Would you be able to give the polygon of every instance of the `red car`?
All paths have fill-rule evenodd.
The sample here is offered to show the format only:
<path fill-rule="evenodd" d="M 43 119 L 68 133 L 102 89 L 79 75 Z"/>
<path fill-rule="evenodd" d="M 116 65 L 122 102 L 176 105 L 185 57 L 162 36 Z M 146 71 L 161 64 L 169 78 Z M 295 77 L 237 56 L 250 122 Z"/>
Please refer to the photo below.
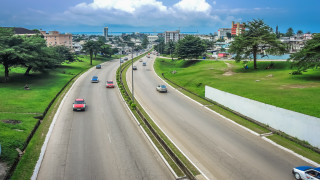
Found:
<path fill-rule="evenodd" d="M 85 111 L 86 107 L 86 104 L 84 99 L 76 99 L 74 103 L 73 104 L 73 111 Z"/>
<path fill-rule="evenodd" d="M 114 88 L 115 86 L 112 80 L 108 80 L 106 83 L 106 88 Z"/>

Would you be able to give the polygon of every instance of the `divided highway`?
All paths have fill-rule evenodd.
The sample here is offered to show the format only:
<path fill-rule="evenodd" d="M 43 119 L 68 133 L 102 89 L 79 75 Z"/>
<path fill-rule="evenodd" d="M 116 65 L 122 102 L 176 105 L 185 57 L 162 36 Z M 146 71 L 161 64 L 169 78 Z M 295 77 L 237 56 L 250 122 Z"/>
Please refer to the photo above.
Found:
<path fill-rule="evenodd" d="M 100 179 L 121 180 L 134 179 L 138 180 L 145 179 L 174 179 L 174 177 L 160 157 L 153 148 L 129 113 L 121 99 L 117 89 L 106 89 L 105 84 L 106 80 L 115 80 L 116 69 L 119 67 L 119 60 L 113 60 L 102 65 L 102 69 L 98 69 L 92 68 L 78 79 L 63 103 L 46 150 L 38 175 L 38 179 L 81 179 L 85 180 L 92 179 Z M 87 109 L 83 112 L 74 112 L 72 109 L 72 103 L 77 98 L 84 98 L 87 104 Z M 100 78 L 100 83 L 91 83 L 91 77 L 96 75 Z"/>
<path fill-rule="evenodd" d="M 155 73 L 153 69 L 154 55 L 150 58 L 144 57 L 143 60 L 147 65 L 142 67 L 142 62 L 136 62 L 137 70 L 134 71 L 134 83 L 135 97 L 160 127 L 195 164 L 209 179 L 242 179 L 246 180 L 251 179 L 267 180 L 274 179 L 293 179 L 291 172 L 292 168 L 301 165 L 307 165 L 309 164 L 291 154 L 284 151 L 279 148 L 274 146 L 231 122 L 206 109 L 202 106 L 190 100 L 174 89 L 168 87 L 168 93 L 160 93 L 156 91 L 156 86 L 164 83 Z M 131 69 L 127 73 L 127 79 L 129 87 L 131 87 Z"/>

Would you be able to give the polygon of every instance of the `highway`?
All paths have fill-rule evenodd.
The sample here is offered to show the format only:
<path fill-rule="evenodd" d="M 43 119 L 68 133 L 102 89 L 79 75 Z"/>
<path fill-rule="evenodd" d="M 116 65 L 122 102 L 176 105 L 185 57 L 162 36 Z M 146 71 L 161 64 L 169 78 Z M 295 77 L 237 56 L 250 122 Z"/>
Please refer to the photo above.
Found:
<path fill-rule="evenodd" d="M 139 180 L 144 179 L 175 179 L 173 175 L 160 157 L 156 152 L 124 105 L 117 89 L 110 89 L 105 87 L 105 81 L 110 80 L 115 81 L 116 70 L 119 66 L 119 60 L 113 60 L 102 64 L 102 69 L 97 69 L 93 68 L 84 74 L 77 80 L 67 96 L 63 104 L 50 138 L 38 175 L 37 179 L 43 180 L 54 179 L 75 179 L 79 180 L 98 179 L 122 180 L 133 179 Z M 74 112 L 72 109 L 72 103 L 77 98 L 85 98 L 87 105 L 86 111 L 80 112 Z M 91 77 L 95 75 L 99 76 L 100 83 L 91 83 Z"/>
<path fill-rule="evenodd" d="M 169 137 L 192 161 L 204 174 L 209 179 L 241 179 L 245 180 L 252 179 L 266 180 L 275 179 L 294 179 L 291 173 L 292 167 L 309 164 L 293 155 L 265 141 L 261 138 L 208 110 L 187 98 L 180 93 L 168 86 L 168 93 L 160 93 L 156 91 L 156 85 L 165 83 L 155 74 L 153 67 L 155 56 L 151 54 L 151 58 L 144 57 L 142 61 L 147 62 L 147 66 L 142 66 L 142 62 L 135 63 L 138 69 L 134 71 L 134 91 L 135 97 L 153 119 Z M 131 87 L 131 69 L 127 73 L 127 79 L 129 87 Z"/>

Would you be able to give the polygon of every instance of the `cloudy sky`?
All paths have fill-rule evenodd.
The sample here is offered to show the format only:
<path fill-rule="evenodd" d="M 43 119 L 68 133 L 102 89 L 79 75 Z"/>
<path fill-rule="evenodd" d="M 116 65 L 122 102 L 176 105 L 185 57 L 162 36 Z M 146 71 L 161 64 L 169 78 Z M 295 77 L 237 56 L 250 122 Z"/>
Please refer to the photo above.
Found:
<path fill-rule="evenodd" d="M 274 28 L 278 25 L 281 32 L 285 32 L 291 26 L 295 32 L 300 29 L 304 32 L 320 32 L 320 0 L 307 0 L 303 1 L 299 0 L 0 0 L 0 26 L 5 27 L 23 27 L 31 29 L 56 30 L 63 32 L 102 32 L 103 26 L 108 26 L 110 32 L 162 32 L 168 30 L 175 30 L 179 29 L 183 32 L 198 32 L 202 34 L 214 33 L 220 28 L 231 28 L 231 21 L 240 22 L 245 22 L 250 21 L 255 18 L 263 19 L 265 23 Z"/>

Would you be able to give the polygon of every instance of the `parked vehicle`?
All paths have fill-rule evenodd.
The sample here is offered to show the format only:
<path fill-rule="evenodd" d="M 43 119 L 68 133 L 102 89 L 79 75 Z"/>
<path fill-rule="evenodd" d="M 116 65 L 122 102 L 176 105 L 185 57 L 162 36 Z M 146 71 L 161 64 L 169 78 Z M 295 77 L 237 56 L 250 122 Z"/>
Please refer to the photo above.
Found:
<path fill-rule="evenodd" d="M 96 69 L 101 69 L 101 65 L 99 64 L 100 65 L 96 65 Z"/>
<path fill-rule="evenodd" d="M 93 76 L 91 80 L 92 83 L 98 83 L 99 81 L 98 76 Z"/>
<path fill-rule="evenodd" d="M 158 85 L 156 88 L 157 91 L 161 92 L 165 92 L 166 94 L 167 90 L 167 87 L 164 85 Z"/>
<path fill-rule="evenodd" d="M 75 99 L 74 103 L 73 104 L 73 111 L 85 111 L 86 107 L 86 104 L 84 99 Z"/>
<path fill-rule="evenodd" d="M 293 168 L 292 172 L 293 174 L 295 179 L 300 180 L 320 180 L 320 167 L 314 168 L 316 167 L 306 166 L 301 166 Z"/>
<path fill-rule="evenodd" d="M 115 86 L 112 80 L 108 80 L 106 83 L 106 88 L 114 88 Z"/>

